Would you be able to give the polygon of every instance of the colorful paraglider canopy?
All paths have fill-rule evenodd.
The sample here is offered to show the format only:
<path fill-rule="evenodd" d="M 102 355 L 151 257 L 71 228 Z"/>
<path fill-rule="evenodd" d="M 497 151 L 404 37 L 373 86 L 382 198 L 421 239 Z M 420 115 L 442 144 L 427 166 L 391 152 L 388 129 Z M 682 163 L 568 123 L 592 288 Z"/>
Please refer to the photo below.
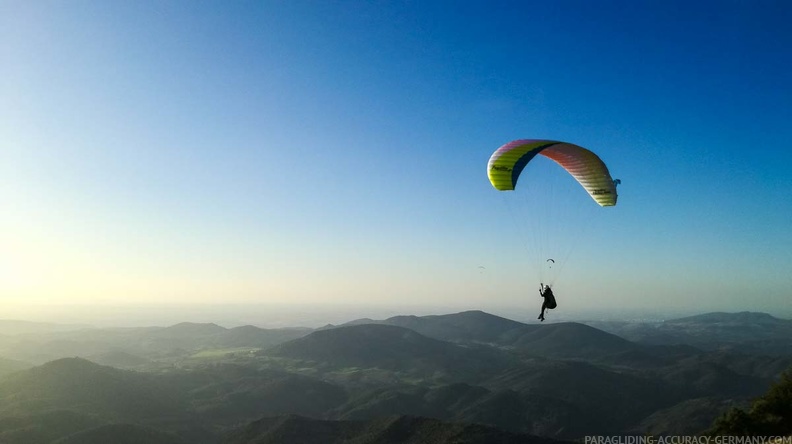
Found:
<path fill-rule="evenodd" d="M 514 190 L 521 173 L 528 163 L 538 154 L 542 155 L 553 160 L 575 178 L 578 182 L 600 206 L 612 206 L 616 204 L 617 196 L 616 187 L 617 183 L 613 180 L 605 164 L 596 154 L 582 147 L 565 142 L 545 140 L 527 140 L 523 139 L 513 141 L 502 146 L 493 153 L 488 162 L 488 176 L 493 186 L 500 191 Z"/>

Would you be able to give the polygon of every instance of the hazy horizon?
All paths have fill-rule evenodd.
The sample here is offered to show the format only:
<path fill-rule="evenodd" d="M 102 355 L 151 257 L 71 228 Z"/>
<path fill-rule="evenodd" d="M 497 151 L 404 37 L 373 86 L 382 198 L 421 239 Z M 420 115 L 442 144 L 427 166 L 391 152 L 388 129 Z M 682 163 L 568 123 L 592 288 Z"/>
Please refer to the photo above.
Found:
<path fill-rule="evenodd" d="M 363 318 L 380 320 L 395 316 L 408 315 L 418 316 L 451 314 L 466 311 L 477 310 L 524 323 L 537 323 L 538 306 L 526 305 L 521 307 L 491 306 L 487 307 L 412 305 L 393 306 L 328 304 L 324 305 L 286 304 L 181 304 L 105 305 L 59 305 L 2 307 L 1 321 L 17 321 L 40 322 L 101 328 L 111 327 L 165 327 L 184 322 L 199 323 L 213 323 L 226 328 L 250 325 L 262 328 L 276 328 L 293 327 L 316 328 L 331 324 L 337 325 Z M 650 311 L 638 309 L 609 310 L 605 309 L 567 309 L 549 312 L 545 323 L 562 322 L 613 321 L 636 322 L 654 322 L 714 312 L 719 310 L 678 310 Z M 746 309 L 724 312 L 762 312 L 781 319 L 792 319 L 792 310 L 772 312 Z"/>

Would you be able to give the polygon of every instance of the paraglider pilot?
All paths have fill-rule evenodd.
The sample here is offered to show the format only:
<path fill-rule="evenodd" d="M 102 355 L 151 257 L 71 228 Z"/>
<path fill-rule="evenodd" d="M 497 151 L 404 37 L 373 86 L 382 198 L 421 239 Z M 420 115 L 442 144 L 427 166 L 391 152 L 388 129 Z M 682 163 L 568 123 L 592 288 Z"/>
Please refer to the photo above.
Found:
<path fill-rule="evenodd" d="M 538 318 L 539 320 L 543 321 L 545 320 L 544 315 L 546 309 L 553 309 L 557 307 L 556 301 L 553 293 L 549 285 L 545 285 L 540 282 L 540 296 L 544 298 L 544 301 L 541 308 L 541 312 Z"/>

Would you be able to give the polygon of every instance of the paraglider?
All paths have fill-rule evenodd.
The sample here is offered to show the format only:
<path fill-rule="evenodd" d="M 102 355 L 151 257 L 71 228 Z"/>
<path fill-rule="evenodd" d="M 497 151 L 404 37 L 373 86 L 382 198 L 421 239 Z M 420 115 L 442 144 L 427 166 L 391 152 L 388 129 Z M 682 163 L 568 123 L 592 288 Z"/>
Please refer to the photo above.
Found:
<path fill-rule="evenodd" d="M 540 283 L 540 296 L 544 299 L 538 319 L 543 322 L 545 320 L 544 315 L 546 309 L 556 309 L 557 305 L 553 292 L 549 285 L 545 285 L 542 283 Z"/>
<path fill-rule="evenodd" d="M 558 141 L 521 139 L 507 143 L 496 150 L 490 157 L 487 168 L 488 176 L 493 187 L 499 191 L 515 191 L 519 180 L 529 163 L 535 162 L 536 155 L 540 155 L 553 161 L 566 171 L 600 207 L 616 206 L 618 196 L 616 187 L 622 182 L 612 178 L 605 163 L 592 151 L 574 144 Z M 552 278 L 548 285 L 540 284 L 540 294 L 544 299 L 539 319 L 543 321 L 546 309 L 552 309 L 556 307 L 555 297 L 550 287 L 553 282 Z M 547 206 L 553 205 L 557 199 L 548 198 L 541 201 L 543 213 Z M 557 262 L 552 257 L 544 261 L 549 270 Z M 563 268 L 563 262 L 568 255 L 557 256 L 551 251 L 547 251 L 562 260 L 559 268 Z M 537 218 L 540 222 L 544 219 L 552 219 L 546 223 L 556 222 L 552 218 L 539 215 Z M 540 254 L 542 258 L 546 258 L 542 245 L 535 254 Z M 533 237 L 542 237 L 537 233 L 531 233 Z M 543 274 L 540 269 L 540 279 Z M 566 238 L 568 233 L 564 233 Z"/>

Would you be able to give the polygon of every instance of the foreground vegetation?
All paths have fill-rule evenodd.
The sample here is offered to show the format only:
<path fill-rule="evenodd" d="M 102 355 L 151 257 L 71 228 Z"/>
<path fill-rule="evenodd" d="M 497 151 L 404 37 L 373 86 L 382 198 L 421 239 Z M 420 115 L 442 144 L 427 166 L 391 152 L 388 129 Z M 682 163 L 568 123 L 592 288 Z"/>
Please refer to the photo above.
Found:
<path fill-rule="evenodd" d="M 781 378 L 764 394 L 755 400 L 747 410 L 735 407 L 717 419 L 709 434 L 716 435 L 757 436 L 792 436 L 792 370 L 788 370 L 782 374 Z"/>

